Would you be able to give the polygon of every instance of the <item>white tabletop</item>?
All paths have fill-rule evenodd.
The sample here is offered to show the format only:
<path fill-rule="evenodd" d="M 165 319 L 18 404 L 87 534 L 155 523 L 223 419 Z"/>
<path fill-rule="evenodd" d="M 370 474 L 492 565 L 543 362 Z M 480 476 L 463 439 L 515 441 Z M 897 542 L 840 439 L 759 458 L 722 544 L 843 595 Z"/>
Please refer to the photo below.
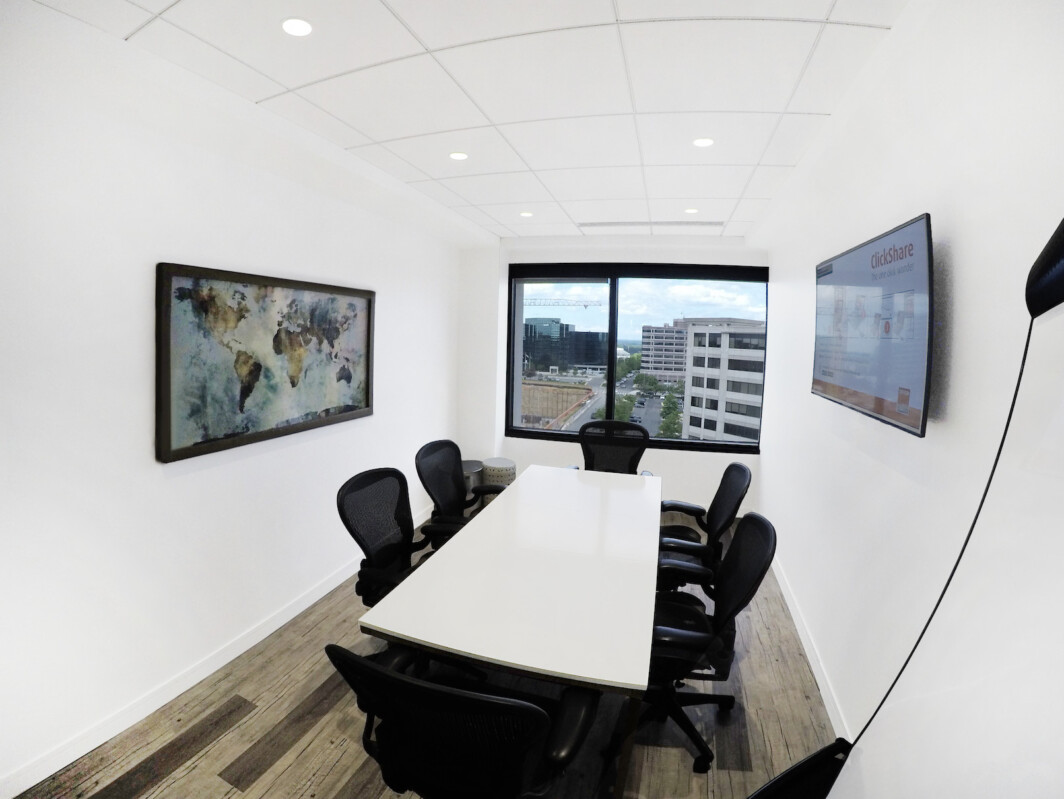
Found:
<path fill-rule="evenodd" d="M 651 643 L 658 550 L 661 478 L 532 466 L 398 587 L 361 617 L 360 626 L 365 633 L 421 644 L 431 648 L 558 679 L 633 693 L 646 690 Z"/>

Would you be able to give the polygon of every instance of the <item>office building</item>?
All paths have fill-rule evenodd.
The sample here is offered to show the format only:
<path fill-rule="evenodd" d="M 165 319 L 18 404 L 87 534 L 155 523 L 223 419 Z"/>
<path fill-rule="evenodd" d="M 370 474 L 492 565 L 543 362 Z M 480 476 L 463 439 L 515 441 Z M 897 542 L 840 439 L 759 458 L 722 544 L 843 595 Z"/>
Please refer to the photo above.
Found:
<path fill-rule="evenodd" d="M 0 5 L 0 248 L 3 277 L 0 596 L 0 796 L 9 798 L 120 732 L 230 661 L 353 574 L 360 559 L 336 519 L 335 489 L 357 471 L 391 464 L 408 472 L 419 521 L 430 508 L 413 471 L 413 455 L 428 439 L 454 438 L 468 457 L 565 466 L 578 461 L 576 445 L 506 436 L 507 265 L 620 263 L 769 266 L 766 366 L 758 455 L 652 449 L 645 460 L 675 498 L 704 504 L 725 465 L 741 458 L 755 473 L 744 509 L 761 511 L 780 531 L 775 571 L 838 734 L 852 740 L 872 716 L 918 639 L 964 544 L 998 450 L 1031 320 L 1024 303 L 1025 276 L 1064 214 L 1063 4 L 1041 0 L 833 0 L 698 3 L 637 0 L 551 4 L 382 2 L 323 3 L 331 20 L 300 41 L 271 40 L 272 13 L 238 25 L 262 3 L 4 0 Z M 376 291 L 374 414 L 369 417 L 167 465 L 155 461 L 155 264 L 174 262 Z M 1051 525 L 1036 551 L 1016 552 L 1008 525 L 970 542 L 976 572 L 962 562 L 955 579 L 976 602 L 959 627 L 931 624 L 921 644 L 951 644 L 986 672 L 925 693 L 919 672 L 907 672 L 846 767 L 833 799 L 983 795 L 1035 797 L 1060 795 L 1064 769 L 1046 747 L 1060 739 L 1060 681 L 1045 674 L 1059 658 L 1059 580 L 1022 578 L 1031 561 L 1060 563 L 1064 553 Z M 811 394 L 816 265 L 925 212 L 931 214 L 936 274 L 930 421 L 921 439 Z M 1055 426 L 1029 433 L 1032 476 L 1062 474 Z M 986 601 L 1013 599 L 1023 596 L 1024 613 L 981 612 Z M 1010 625 L 1036 619 L 1041 633 L 1016 638 Z M 907 727 L 917 706 L 940 711 Z M 565 18 L 538 15 L 547 6 L 564 8 Z"/>
<path fill-rule="evenodd" d="M 678 383 L 684 376 L 686 365 L 686 320 L 678 319 L 671 325 L 666 324 L 661 326 L 643 325 L 642 330 L 642 354 L 639 373 L 649 375 L 664 383 Z"/>
<path fill-rule="evenodd" d="M 766 335 L 764 323 L 735 319 L 687 319 L 687 325 L 683 429 L 682 438 L 724 441 L 758 441 L 764 385 Z"/>

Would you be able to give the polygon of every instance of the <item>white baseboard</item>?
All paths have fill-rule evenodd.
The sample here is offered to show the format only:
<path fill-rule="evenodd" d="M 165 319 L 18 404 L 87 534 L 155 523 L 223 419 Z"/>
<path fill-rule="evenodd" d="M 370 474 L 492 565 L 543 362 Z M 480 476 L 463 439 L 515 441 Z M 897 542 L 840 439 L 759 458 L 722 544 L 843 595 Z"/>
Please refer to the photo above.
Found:
<path fill-rule="evenodd" d="M 114 713 L 27 764 L 6 775 L 0 776 L 0 798 L 9 799 L 26 790 L 125 730 L 227 664 L 312 605 L 357 572 L 360 557 L 348 562 L 278 610 L 209 655 Z"/>
<path fill-rule="evenodd" d="M 794 623 L 811 669 L 816 680 L 830 721 L 837 736 L 852 741 L 852 733 L 841 710 L 833 687 L 821 660 L 815 643 L 806 624 L 800 606 L 795 597 L 783 568 L 777 559 L 773 564 L 772 568 Z"/>

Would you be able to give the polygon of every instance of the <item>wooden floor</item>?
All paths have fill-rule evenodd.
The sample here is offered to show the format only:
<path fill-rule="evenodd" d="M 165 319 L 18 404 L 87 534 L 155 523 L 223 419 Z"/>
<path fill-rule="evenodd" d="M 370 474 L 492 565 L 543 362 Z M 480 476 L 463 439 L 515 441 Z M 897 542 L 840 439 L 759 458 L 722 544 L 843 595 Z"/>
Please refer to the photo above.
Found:
<path fill-rule="evenodd" d="M 380 643 L 359 633 L 357 623 L 363 610 L 350 580 L 240 657 L 131 728 L 21 795 L 20 799 L 60 798 L 129 799 L 146 796 L 155 799 L 380 799 L 398 796 L 384 786 L 375 764 L 361 748 L 362 718 L 350 690 L 337 676 L 322 651 L 326 643 L 338 643 L 363 654 L 382 648 Z M 743 799 L 780 770 L 835 739 L 814 679 L 774 577 L 770 572 L 753 604 L 739 617 L 736 663 L 728 683 L 705 683 L 708 691 L 733 693 L 738 699 L 734 711 L 719 715 L 713 707 L 690 710 L 717 756 L 709 775 L 692 773 L 693 749 L 672 722 L 652 723 L 638 732 L 625 797 Z M 596 727 L 577 760 L 549 796 L 559 799 L 586 799 L 596 794 L 604 763 L 601 755 L 621 707 L 620 700 L 607 696 L 602 702 Z"/>

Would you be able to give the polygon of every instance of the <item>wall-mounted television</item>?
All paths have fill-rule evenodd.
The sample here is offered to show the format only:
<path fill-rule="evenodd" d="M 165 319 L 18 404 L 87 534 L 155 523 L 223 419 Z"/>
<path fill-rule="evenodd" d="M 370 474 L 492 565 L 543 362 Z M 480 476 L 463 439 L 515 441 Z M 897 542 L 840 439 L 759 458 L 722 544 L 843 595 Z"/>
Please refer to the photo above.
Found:
<path fill-rule="evenodd" d="M 816 324 L 812 392 L 921 437 L 925 434 L 929 389 L 932 324 L 932 276 L 933 266 L 930 215 L 924 214 L 816 266 Z"/>

